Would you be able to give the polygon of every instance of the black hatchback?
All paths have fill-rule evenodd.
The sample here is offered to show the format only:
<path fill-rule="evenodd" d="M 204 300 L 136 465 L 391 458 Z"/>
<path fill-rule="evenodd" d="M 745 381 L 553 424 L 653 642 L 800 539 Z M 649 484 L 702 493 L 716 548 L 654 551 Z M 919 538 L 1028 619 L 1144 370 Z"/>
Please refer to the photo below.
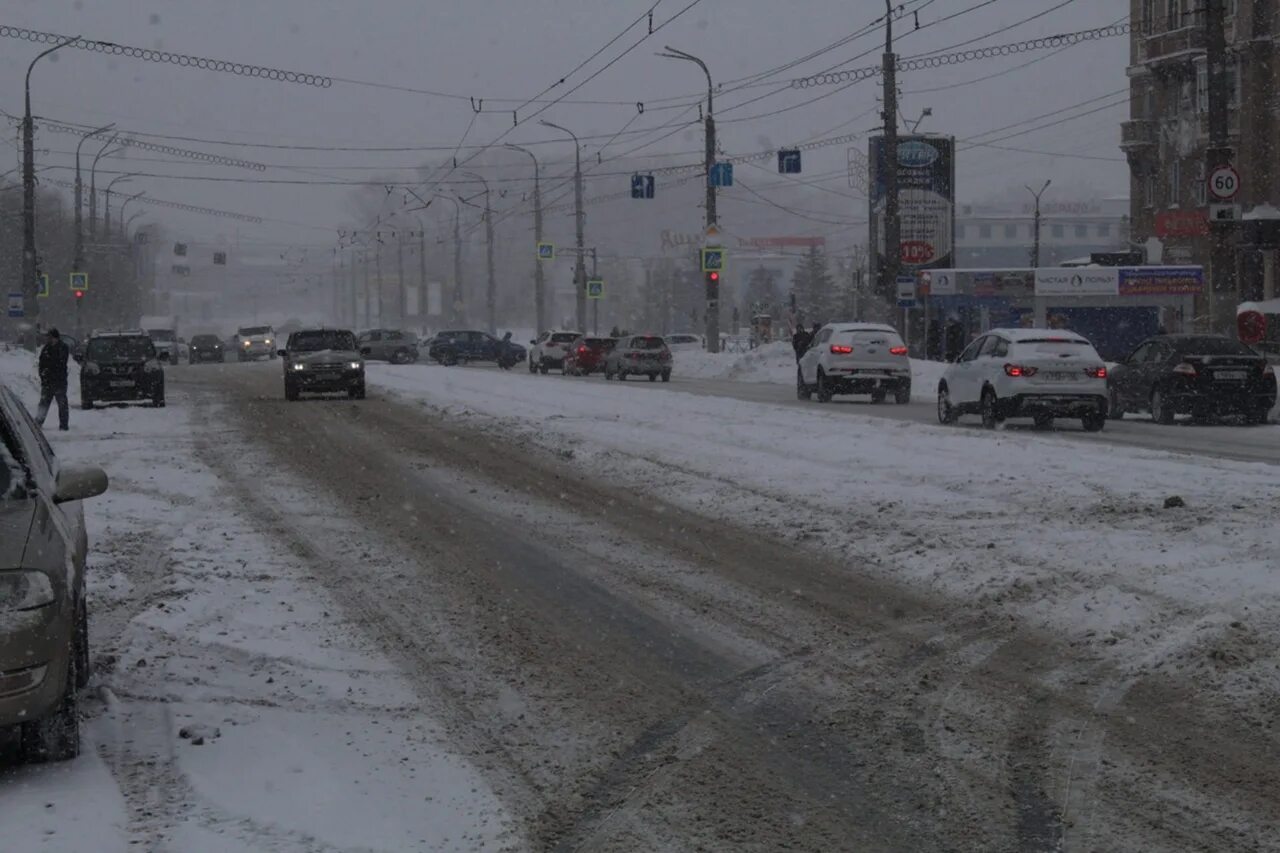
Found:
<path fill-rule="evenodd" d="M 157 407 L 165 406 L 165 386 L 164 373 L 153 341 L 146 333 L 140 332 L 115 332 L 93 335 L 86 344 L 80 374 L 82 408 L 91 409 L 95 402 L 147 400 Z"/>
<path fill-rule="evenodd" d="M 1260 355 L 1244 344 L 1227 336 L 1186 334 L 1154 336 L 1145 341 L 1109 372 L 1110 419 L 1118 419 L 1128 412 L 1148 411 L 1156 423 L 1170 424 L 1177 414 L 1189 414 L 1198 419 L 1227 415 L 1242 415 L 1249 423 L 1264 423 L 1276 402 L 1277 390 L 1274 368 Z"/>

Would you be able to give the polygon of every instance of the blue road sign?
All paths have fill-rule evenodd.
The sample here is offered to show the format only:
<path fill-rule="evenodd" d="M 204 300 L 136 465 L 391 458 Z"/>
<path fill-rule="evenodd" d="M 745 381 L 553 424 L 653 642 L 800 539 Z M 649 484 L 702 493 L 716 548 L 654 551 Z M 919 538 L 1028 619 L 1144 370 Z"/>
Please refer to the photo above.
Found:
<path fill-rule="evenodd" d="M 602 299 L 604 295 L 604 280 L 600 279 L 592 279 L 587 281 L 587 298 L 592 299 Z"/>
<path fill-rule="evenodd" d="M 38 281 L 37 294 L 37 298 L 47 298 L 49 295 L 49 278 L 48 274 L 41 274 Z"/>
<path fill-rule="evenodd" d="M 537 256 L 539 260 L 546 261 L 550 261 L 555 259 L 555 251 L 554 244 L 542 242 L 537 244 Z"/>
<path fill-rule="evenodd" d="M 729 187 L 733 186 L 733 163 L 716 163 L 711 168 L 709 175 L 709 184 L 714 187 Z"/>
<path fill-rule="evenodd" d="M 24 298 L 22 293 L 8 293 L 8 318 L 21 318 L 25 316 Z"/>
<path fill-rule="evenodd" d="M 702 272 L 719 272 L 723 270 L 725 256 L 723 248 L 719 247 L 710 247 L 701 249 L 701 264 Z"/>
<path fill-rule="evenodd" d="M 655 195 L 655 179 L 653 175 L 647 175 L 637 174 L 632 176 L 631 183 L 631 197 L 634 199 L 652 199 Z"/>
<path fill-rule="evenodd" d="M 907 275 L 897 276 L 897 305 L 901 308 L 912 308 L 916 306 L 917 282 L 915 276 Z"/>
<path fill-rule="evenodd" d="M 783 174 L 797 174 L 801 173 L 801 153 L 799 149 L 783 149 L 778 151 L 778 171 Z"/>
<path fill-rule="evenodd" d="M 74 291 L 87 291 L 89 288 L 89 277 L 88 273 L 82 272 L 71 272 L 69 276 L 69 281 L 70 289 Z"/>

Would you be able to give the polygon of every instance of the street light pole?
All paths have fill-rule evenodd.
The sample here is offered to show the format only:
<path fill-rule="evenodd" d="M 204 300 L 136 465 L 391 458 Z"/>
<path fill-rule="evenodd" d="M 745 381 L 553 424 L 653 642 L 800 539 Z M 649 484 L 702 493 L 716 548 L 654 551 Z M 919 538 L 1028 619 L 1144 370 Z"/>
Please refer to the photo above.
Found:
<path fill-rule="evenodd" d="M 538 160 L 531 151 L 514 144 L 507 144 L 506 147 L 527 154 L 533 162 L 534 172 L 533 204 L 535 243 L 540 245 L 543 241 L 543 215 L 540 190 L 540 173 Z M 547 329 L 545 321 L 545 276 L 542 262 L 535 251 L 535 308 L 536 328 L 539 333 Z"/>
<path fill-rule="evenodd" d="M 112 189 L 116 183 L 127 182 L 134 176 L 132 173 L 115 177 L 108 185 L 105 191 L 104 216 L 103 219 L 103 230 L 104 238 L 110 239 L 110 200 Z"/>
<path fill-rule="evenodd" d="M 700 58 L 664 45 L 667 52 L 659 56 L 695 62 L 705 74 L 708 86 L 707 108 L 705 119 L 705 166 L 707 178 L 706 183 L 706 225 L 709 233 L 717 223 L 717 190 L 710 178 L 715 165 L 717 148 L 713 106 L 714 86 L 708 67 Z M 711 353 L 719 352 L 719 284 L 718 273 L 704 273 L 706 301 L 705 324 L 706 350 Z"/>
<path fill-rule="evenodd" d="M 575 270 L 576 310 L 576 322 L 579 330 L 586 330 L 586 291 L 585 252 L 585 218 L 581 164 L 581 146 L 577 136 L 566 128 L 541 119 L 540 123 L 568 134 L 575 141 L 575 200 L 576 222 L 576 242 L 577 256 Z"/>
<path fill-rule="evenodd" d="M 1033 248 L 1031 258 L 1031 264 L 1034 269 L 1040 267 L 1041 249 L 1041 197 L 1051 184 L 1051 180 L 1046 180 L 1044 184 L 1039 191 L 1034 190 L 1029 186 L 1024 187 L 1033 195 L 1034 202 Z"/>
<path fill-rule="evenodd" d="M 123 223 L 128 204 L 129 204 L 145 195 L 145 191 L 141 191 L 125 199 L 121 206 L 119 218 Z M 127 237 L 127 223 L 124 223 L 121 228 L 121 237 Z M 135 217 L 141 214 L 134 214 Z"/>
<path fill-rule="evenodd" d="M 74 271 L 82 271 L 84 264 L 83 248 L 84 242 L 82 209 L 83 205 L 83 190 L 80 155 L 83 144 L 90 138 L 114 127 L 114 122 L 92 131 L 81 138 L 77 144 L 76 151 L 75 198 L 75 249 L 73 267 Z"/>
<path fill-rule="evenodd" d="M 96 239 L 96 217 L 97 213 L 96 198 L 96 168 L 99 161 L 107 152 L 110 147 L 115 143 L 116 135 L 114 135 L 103 145 L 95 156 L 91 166 L 90 193 L 90 204 L 89 235 L 91 240 Z"/>
<path fill-rule="evenodd" d="M 29 64 L 25 78 L 25 107 L 22 125 L 23 151 L 23 238 L 22 291 L 24 298 L 24 308 L 33 318 L 39 315 L 39 305 L 37 300 L 39 271 L 35 240 L 35 179 L 34 156 L 34 127 L 31 109 L 30 80 L 32 71 L 39 60 L 59 49 L 78 40 L 80 36 L 75 36 L 41 52 Z"/>
<path fill-rule="evenodd" d="M 494 228 L 490 198 L 490 190 L 487 180 L 478 174 L 469 171 L 466 176 L 479 181 L 484 187 L 484 207 L 483 212 L 486 228 L 487 281 L 486 302 L 488 329 L 490 335 L 496 335 L 496 287 L 494 253 Z"/>

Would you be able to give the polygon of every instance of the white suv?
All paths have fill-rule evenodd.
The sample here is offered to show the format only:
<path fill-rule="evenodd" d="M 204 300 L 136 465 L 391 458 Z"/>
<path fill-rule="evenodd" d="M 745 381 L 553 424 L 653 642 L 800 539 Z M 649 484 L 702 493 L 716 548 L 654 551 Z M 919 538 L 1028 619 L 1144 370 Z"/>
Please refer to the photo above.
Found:
<path fill-rule="evenodd" d="M 797 379 L 797 394 L 800 399 L 809 400 L 816 392 L 819 402 L 829 402 L 834 394 L 869 394 L 873 403 L 881 403 L 891 392 L 898 404 L 910 403 L 911 393 L 911 367 L 907 348 L 895 329 L 887 325 L 863 323 L 831 323 L 820 329 L 799 361 Z"/>
<path fill-rule="evenodd" d="M 1042 428 L 1051 425 L 1055 417 L 1078 417 L 1087 431 L 1103 430 L 1107 412 L 1107 374 L 1106 365 L 1089 341 L 1074 332 L 1038 329 L 994 329 L 970 344 L 946 371 L 938 386 L 938 421 L 951 425 L 964 413 L 980 413 L 985 427 L 992 429 L 1007 418 L 1030 417 Z"/>
<path fill-rule="evenodd" d="M 564 361 L 573 344 L 584 333 L 573 331 L 551 330 L 542 332 L 535 341 L 531 341 L 532 348 L 529 353 L 529 367 L 531 374 L 540 371 L 545 375 L 551 367 L 564 371 Z"/>

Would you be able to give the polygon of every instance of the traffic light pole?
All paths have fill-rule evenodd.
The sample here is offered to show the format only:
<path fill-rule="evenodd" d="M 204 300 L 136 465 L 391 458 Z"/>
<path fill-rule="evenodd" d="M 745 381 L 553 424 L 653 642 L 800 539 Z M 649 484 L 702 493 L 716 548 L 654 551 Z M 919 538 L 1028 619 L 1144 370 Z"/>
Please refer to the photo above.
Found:
<path fill-rule="evenodd" d="M 1209 144 L 1206 153 L 1206 179 L 1221 167 L 1230 166 L 1233 154 L 1230 144 L 1229 112 L 1230 82 L 1226 67 L 1225 0 L 1205 0 L 1206 59 L 1208 78 L 1208 120 Z M 1237 295 L 1234 245 L 1232 239 L 1235 222 L 1216 221 L 1210 220 L 1210 282 L 1208 308 L 1210 329 L 1230 332 L 1235 313 L 1231 305 Z"/>
<path fill-rule="evenodd" d="M 573 138 L 575 145 L 575 172 L 574 176 L 575 190 L 576 243 L 577 255 L 575 270 L 576 310 L 576 320 L 579 330 L 585 330 L 586 322 L 586 300 L 585 239 L 585 216 L 583 192 L 583 178 L 581 168 L 581 145 L 575 134 L 566 128 L 543 120 L 541 124 L 561 131 Z"/>

